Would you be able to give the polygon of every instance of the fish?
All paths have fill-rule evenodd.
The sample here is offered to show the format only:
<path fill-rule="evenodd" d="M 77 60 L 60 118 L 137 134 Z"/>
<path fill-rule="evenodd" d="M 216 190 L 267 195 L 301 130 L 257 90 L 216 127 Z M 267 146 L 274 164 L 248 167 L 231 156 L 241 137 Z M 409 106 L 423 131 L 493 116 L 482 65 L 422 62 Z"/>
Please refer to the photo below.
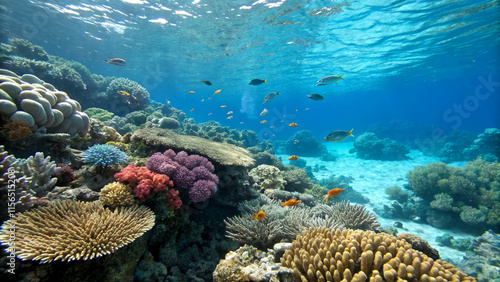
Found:
<path fill-rule="evenodd" d="M 213 95 L 215 95 L 221 92 L 221 89 L 217 90 L 216 90 Z"/>
<path fill-rule="evenodd" d="M 194 94 L 196 92 L 194 91 L 189 91 L 188 94 Z"/>
<path fill-rule="evenodd" d="M 103 60 L 109 64 L 111 64 L 119 66 L 125 66 L 127 65 L 126 61 L 120 58 L 113 58 L 113 59 L 109 57 L 108 56 L 109 60 Z"/>
<path fill-rule="evenodd" d="M 209 81 L 205 80 L 201 80 L 200 82 L 205 83 L 207 85 L 211 85 L 213 84 Z"/>
<path fill-rule="evenodd" d="M 193 108 L 189 111 L 194 112 L 194 108 Z"/>
<path fill-rule="evenodd" d="M 267 122 L 267 120 L 262 120 L 260 123 L 262 124 Z"/>
<path fill-rule="evenodd" d="M 233 117 L 234 116 L 229 116 L 225 119 L 232 119 Z"/>
<path fill-rule="evenodd" d="M 299 158 L 297 155 L 292 155 L 292 156 L 287 159 L 293 161 L 300 159 Z"/>
<path fill-rule="evenodd" d="M 341 78 L 343 80 L 345 79 L 341 76 L 344 74 L 342 74 L 339 76 L 332 75 L 324 77 L 317 81 L 316 87 L 317 86 L 321 86 L 335 83 L 338 84 L 338 82 Z"/>
<path fill-rule="evenodd" d="M 130 96 L 131 94 L 125 91 L 117 91 L 118 94 L 125 96 Z"/>
<path fill-rule="evenodd" d="M 170 105 L 172 103 L 168 100 L 167 99 L 167 104 Z"/>
<path fill-rule="evenodd" d="M 293 127 L 297 127 L 299 125 L 296 123 L 291 123 L 287 126 Z"/>
<path fill-rule="evenodd" d="M 271 129 L 275 128 L 273 127 L 275 126 L 270 126 Z"/>
<path fill-rule="evenodd" d="M 269 103 L 270 102 L 278 95 L 280 95 L 278 90 L 278 92 L 275 93 L 275 92 L 270 93 L 265 96 L 263 104 Z"/>
<path fill-rule="evenodd" d="M 294 140 L 294 143 L 298 143 L 300 141 L 298 140 Z"/>
<path fill-rule="evenodd" d="M 203 100 L 205 99 L 201 99 L 201 102 L 205 101 Z"/>
<path fill-rule="evenodd" d="M 223 108 L 228 107 L 226 105 L 222 105 L 219 107 Z"/>
<path fill-rule="evenodd" d="M 307 110 L 309 110 L 309 108 L 304 109 Z"/>
<path fill-rule="evenodd" d="M 229 115 L 234 113 L 232 112 L 234 111 L 230 111 L 226 113 Z"/>
<path fill-rule="evenodd" d="M 301 200 L 289 199 L 291 200 L 288 200 L 282 204 L 282 207 L 289 206 L 297 206 L 299 202 L 300 204 Z"/>
<path fill-rule="evenodd" d="M 267 83 L 266 79 L 254 79 L 248 84 L 251 85 L 259 85 L 263 83 Z"/>
<path fill-rule="evenodd" d="M 267 112 L 268 114 L 268 111 L 265 107 L 262 112 L 261 111 L 260 116 L 264 116 Z"/>
<path fill-rule="evenodd" d="M 315 101 L 320 101 L 324 99 L 324 97 L 322 95 L 318 94 L 310 94 L 312 95 L 307 95 L 307 97 Z"/>
<path fill-rule="evenodd" d="M 348 136 L 350 136 L 355 137 L 352 134 L 353 129 L 347 132 L 341 130 L 335 131 L 329 134 L 327 137 L 323 138 L 325 141 L 330 142 L 339 142 L 343 140 Z"/>
<path fill-rule="evenodd" d="M 240 124 L 243 124 L 245 122 L 241 121 Z"/>
<path fill-rule="evenodd" d="M 208 113 L 208 116 L 212 115 L 212 113 Z"/>
<path fill-rule="evenodd" d="M 263 211 L 259 211 L 257 214 L 253 215 L 251 219 L 253 220 L 256 219 L 260 221 L 264 219 L 265 219 L 265 213 Z"/>
<path fill-rule="evenodd" d="M 335 188 L 328 191 L 328 192 L 325 198 L 326 201 L 327 199 L 328 201 L 329 197 L 334 197 L 338 195 L 346 189 L 336 188 Z"/>
<path fill-rule="evenodd" d="M 213 97 L 208 97 L 208 100 L 211 100 L 212 98 Z"/>

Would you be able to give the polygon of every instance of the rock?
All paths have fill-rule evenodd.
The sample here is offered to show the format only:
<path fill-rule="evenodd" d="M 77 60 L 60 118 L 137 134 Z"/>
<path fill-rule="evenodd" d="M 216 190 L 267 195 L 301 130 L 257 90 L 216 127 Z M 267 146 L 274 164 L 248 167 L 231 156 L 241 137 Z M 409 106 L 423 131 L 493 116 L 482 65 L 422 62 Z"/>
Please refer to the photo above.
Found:
<path fill-rule="evenodd" d="M 439 252 L 435 249 L 430 246 L 428 242 L 421 238 L 415 235 L 407 233 L 402 233 L 397 236 L 399 240 L 400 239 L 404 239 L 411 244 L 413 249 L 417 250 L 422 252 L 431 258 L 435 260 L 440 259 Z"/>

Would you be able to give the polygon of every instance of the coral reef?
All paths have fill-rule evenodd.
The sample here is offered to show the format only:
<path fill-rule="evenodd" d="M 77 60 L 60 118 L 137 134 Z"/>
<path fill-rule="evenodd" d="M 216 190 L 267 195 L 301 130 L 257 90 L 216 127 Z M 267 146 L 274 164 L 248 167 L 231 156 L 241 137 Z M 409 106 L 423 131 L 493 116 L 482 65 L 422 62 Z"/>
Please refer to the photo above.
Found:
<path fill-rule="evenodd" d="M 33 156 L 29 157 L 26 161 L 28 169 L 24 171 L 25 175 L 30 178 L 29 185 L 30 191 L 35 195 L 39 196 L 43 196 L 47 194 L 49 190 L 53 188 L 57 182 L 57 178 L 52 176 L 55 176 L 62 169 L 59 167 L 52 161 L 50 156 L 44 157 L 44 153 L 37 153 Z"/>
<path fill-rule="evenodd" d="M 335 200 L 338 201 L 348 200 L 352 202 L 363 204 L 370 202 L 369 198 L 360 193 L 353 189 L 350 185 L 354 180 L 354 178 L 341 175 L 337 176 L 333 174 L 328 177 L 328 178 L 320 180 L 319 184 L 326 189 L 311 189 L 310 193 L 311 191 L 315 197 L 318 201 L 324 200 L 326 194 L 329 190 L 337 188 L 344 189 L 344 191 L 339 195 L 335 197 Z"/>
<path fill-rule="evenodd" d="M 385 192 L 389 197 L 390 198 L 399 202 L 402 203 L 406 202 L 410 196 L 408 191 L 404 190 L 402 190 L 402 188 L 398 186 L 393 186 L 385 189 Z"/>
<path fill-rule="evenodd" d="M 111 104 L 111 112 L 112 112 L 118 115 L 123 115 L 128 113 L 134 111 L 146 108 L 150 95 L 148 91 L 143 87 L 136 82 L 128 79 L 120 77 L 112 80 L 106 90 L 106 98 Z M 125 91 L 130 95 L 120 95 L 117 91 Z"/>
<path fill-rule="evenodd" d="M 120 207 L 112 211 L 103 207 L 100 202 L 82 202 L 68 200 L 70 201 L 57 201 L 52 205 L 17 214 L 11 219 L 3 223 L 0 232 L 0 241 L 9 248 L 14 248 L 18 258 L 25 260 L 41 261 L 39 263 L 48 263 L 54 261 L 88 260 L 113 253 L 118 249 L 132 242 L 154 226 L 155 216 L 151 210 L 143 206 Z M 13 224 L 16 228 L 16 236 L 15 247 L 10 239 L 10 228 Z"/>
<path fill-rule="evenodd" d="M 102 167 L 105 166 L 109 166 L 121 164 L 126 162 L 130 159 L 126 154 L 116 147 L 109 145 L 94 145 L 87 150 L 83 152 L 82 157 L 82 161 L 89 164 L 93 166 L 98 166 Z"/>
<path fill-rule="evenodd" d="M 473 160 L 479 156 L 489 161 L 500 161 L 500 129 L 494 128 L 486 128 L 483 133 L 479 134 L 470 147 L 464 149 L 464 155 L 466 156 L 466 160 Z"/>
<path fill-rule="evenodd" d="M 103 122 L 111 120 L 114 116 L 114 114 L 106 110 L 99 108 L 89 108 L 84 111 L 90 118 L 93 118 Z"/>
<path fill-rule="evenodd" d="M 209 158 L 212 162 L 216 162 L 222 165 L 226 165 L 249 166 L 253 165 L 255 161 L 246 149 L 229 144 L 216 142 L 194 136 L 182 135 L 177 134 L 170 130 L 155 128 L 148 128 L 135 131 L 132 135 L 132 141 L 141 141 L 148 145 L 152 146 L 158 149 L 158 151 L 163 151 L 167 149 L 172 149 L 178 151 L 185 151 L 190 154 L 198 154 Z"/>
<path fill-rule="evenodd" d="M 209 121 L 202 123 L 198 124 L 194 123 L 194 119 L 187 119 L 182 122 L 183 133 L 189 135 L 197 136 L 202 138 L 211 140 L 217 142 L 222 142 L 242 147 L 248 147 L 257 145 L 258 141 L 258 138 L 254 131 L 249 130 L 245 130 L 239 131 L 235 129 L 230 129 L 226 127 L 221 126 L 218 122 L 214 121 Z"/>
<path fill-rule="evenodd" d="M 134 203 L 134 197 L 132 194 L 132 188 L 128 185 L 118 182 L 114 182 L 109 184 L 108 184 L 102 188 L 99 194 L 99 198 L 101 202 L 104 206 L 114 207 L 121 206 L 126 206 L 130 205 Z"/>
<path fill-rule="evenodd" d="M 433 278 L 445 281 L 457 280 L 462 281 L 475 281 L 474 279 L 461 272 L 449 263 L 439 260 L 434 260 L 422 253 L 411 248 L 411 245 L 404 240 L 384 233 L 377 234 L 371 231 L 330 229 L 324 228 L 310 228 L 294 241 L 291 248 L 287 250 L 281 259 L 281 265 L 293 269 L 295 281 L 339 281 L 343 279 L 357 281 L 364 281 L 368 279 L 375 281 L 394 281 L 402 279 L 421 281 L 427 281 Z"/>
<path fill-rule="evenodd" d="M 441 227 L 445 227 L 447 223 L 452 223 L 454 219 L 466 223 L 466 226 L 474 226 L 475 231 L 498 227 L 500 220 L 498 213 L 500 209 L 500 164 L 496 162 L 489 163 L 479 158 L 472 162 L 468 162 L 463 168 L 447 166 L 445 163 L 432 163 L 426 166 L 420 166 L 409 172 L 407 176 L 410 189 L 414 191 L 415 196 L 423 198 L 428 204 L 430 208 L 428 212 L 427 221 L 433 225 Z"/>
<path fill-rule="evenodd" d="M 314 185 L 312 181 L 309 177 L 304 169 L 299 168 L 292 166 L 288 166 L 286 170 L 282 171 L 282 175 L 285 182 L 285 190 L 290 191 L 295 191 L 300 193 L 304 193 L 307 189 L 311 189 Z"/>
<path fill-rule="evenodd" d="M 500 236 L 490 230 L 473 240 L 472 245 L 472 252 L 467 252 L 461 263 L 457 264 L 461 269 L 468 274 L 476 277 L 479 282 L 500 281 Z"/>
<path fill-rule="evenodd" d="M 21 77 L 1 75 L 2 81 L 0 85 L 3 95 L 0 95 L 0 113 L 8 117 L 10 121 L 24 122 L 29 127 L 45 127 L 49 133 L 68 133 L 72 135 L 78 133 L 82 138 L 86 135 L 89 129 L 90 123 L 89 117 L 85 113 L 81 112 L 81 107 L 78 102 L 70 98 L 65 92 L 59 91 L 52 86 L 33 75 L 26 74 Z"/>
<path fill-rule="evenodd" d="M 230 252 L 225 255 L 225 259 L 222 259 L 217 266 L 213 274 L 213 280 L 216 282 L 252 281 L 293 281 L 292 271 L 290 269 L 282 267 L 276 262 L 278 257 L 276 251 L 273 249 L 268 250 L 267 252 L 258 250 L 251 246 L 245 245 L 235 250 Z"/>
<path fill-rule="evenodd" d="M 214 173 L 214 165 L 206 158 L 196 154 L 188 155 L 184 150 L 177 153 L 170 149 L 162 153 L 158 152 L 152 155 L 146 162 L 147 168 L 154 172 L 161 173 L 171 176 L 176 186 L 188 190 L 189 196 L 192 202 L 197 203 L 207 200 L 210 196 L 216 193 L 219 180 Z"/>
<path fill-rule="evenodd" d="M 404 145 L 393 140 L 387 138 L 383 139 L 379 139 L 373 132 L 367 132 L 355 138 L 354 147 L 359 158 L 365 159 L 384 160 L 404 160 L 409 158 L 405 155 L 409 153 L 409 151 Z"/>
<path fill-rule="evenodd" d="M 256 167 L 251 170 L 248 175 L 252 178 L 253 182 L 252 186 L 258 191 L 262 192 L 267 189 L 271 189 L 284 190 L 284 184 L 286 184 L 286 181 L 284 181 L 279 169 L 273 166 L 263 164 Z"/>
<path fill-rule="evenodd" d="M 8 141 L 13 142 L 14 142 L 25 139 L 33 135 L 33 134 L 32 130 L 28 127 L 26 122 L 20 121 L 9 121 L 1 128 L 0 133 L 1 135 L 5 136 Z"/>
<path fill-rule="evenodd" d="M 328 153 L 326 146 L 319 142 L 312 132 L 308 130 L 302 130 L 297 132 L 291 137 L 285 141 L 284 146 L 286 154 L 310 157 L 320 157 Z"/>
<path fill-rule="evenodd" d="M 29 41 L 17 38 L 12 38 L 8 41 L 11 46 L 9 51 L 14 55 L 40 61 L 46 61 L 49 59 L 48 55 L 42 47 L 33 44 Z"/>

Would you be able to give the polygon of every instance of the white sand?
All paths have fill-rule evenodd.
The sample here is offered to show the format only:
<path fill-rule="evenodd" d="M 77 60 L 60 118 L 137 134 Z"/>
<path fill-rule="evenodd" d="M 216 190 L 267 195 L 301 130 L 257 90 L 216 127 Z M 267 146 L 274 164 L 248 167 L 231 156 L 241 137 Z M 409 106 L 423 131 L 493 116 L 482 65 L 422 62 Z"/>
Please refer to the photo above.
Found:
<path fill-rule="evenodd" d="M 446 247 L 440 246 L 435 240 L 437 236 L 441 236 L 445 233 L 450 233 L 456 238 L 474 238 L 476 237 L 456 230 L 444 229 L 439 229 L 427 224 L 419 223 L 409 220 L 383 218 L 378 214 L 374 212 L 374 208 L 383 209 L 383 205 L 389 205 L 392 201 L 385 193 L 385 189 L 392 186 L 399 186 L 403 188 L 403 184 L 407 184 L 406 174 L 415 167 L 439 161 L 436 157 L 423 155 L 420 151 L 413 150 L 407 155 L 412 159 L 401 161 L 387 161 L 365 160 L 357 158 L 356 154 L 349 154 L 348 151 L 353 147 L 353 143 L 345 142 L 339 143 L 331 143 L 325 144 L 330 152 L 338 158 L 333 162 L 328 162 L 322 161 L 317 158 L 305 157 L 300 157 L 307 161 L 307 165 L 313 167 L 317 164 L 320 166 L 325 166 L 327 170 L 322 170 L 314 173 L 315 178 L 319 180 L 328 178 L 333 174 L 337 176 L 343 175 L 353 177 L 354 181 L 350 185 L 358 192 L 370 199 L 370 203 L 365 204 L 367 210 L 377 215 L 379 222 L 384 226 L 393 226 L 394 222 L 398 221 L 403 223 L 403 228 L 398 228 L 399 233 L 410 233 L 418 236 L 428 241 L 430 245 L 438 250 L 442 259 L 452 262 L 460 262 L 465 253 Z M 277 155 L 285 164 L 289 164 L 288 155 Z M 466 163 L 453 163 L 454 166 L 461 166 Z"/>

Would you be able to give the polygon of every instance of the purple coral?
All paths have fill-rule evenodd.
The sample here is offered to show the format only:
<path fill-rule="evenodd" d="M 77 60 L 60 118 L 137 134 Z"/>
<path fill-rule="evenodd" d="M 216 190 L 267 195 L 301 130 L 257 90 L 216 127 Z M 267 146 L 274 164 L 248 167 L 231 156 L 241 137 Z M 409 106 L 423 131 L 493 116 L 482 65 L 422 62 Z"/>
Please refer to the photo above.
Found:
<path fill-rule="evenodd" d="M 146 165 L 148 169 L 154 172 L 165 174 L 169 176 L 174 182 L 177 187 L 183 188 L 189 190 L 188 194 L 191 200 L 196 203 L 206 200 L 217 191 L 218 177 L 213 173 L 215 169 L 212 163 L 205 157 L 198 155 L 188 155 L 184 150 L 176 154 L 173 150 L 169 149 L 163 153 L 158 152 L 154 154 L 147 160 Z"/>

